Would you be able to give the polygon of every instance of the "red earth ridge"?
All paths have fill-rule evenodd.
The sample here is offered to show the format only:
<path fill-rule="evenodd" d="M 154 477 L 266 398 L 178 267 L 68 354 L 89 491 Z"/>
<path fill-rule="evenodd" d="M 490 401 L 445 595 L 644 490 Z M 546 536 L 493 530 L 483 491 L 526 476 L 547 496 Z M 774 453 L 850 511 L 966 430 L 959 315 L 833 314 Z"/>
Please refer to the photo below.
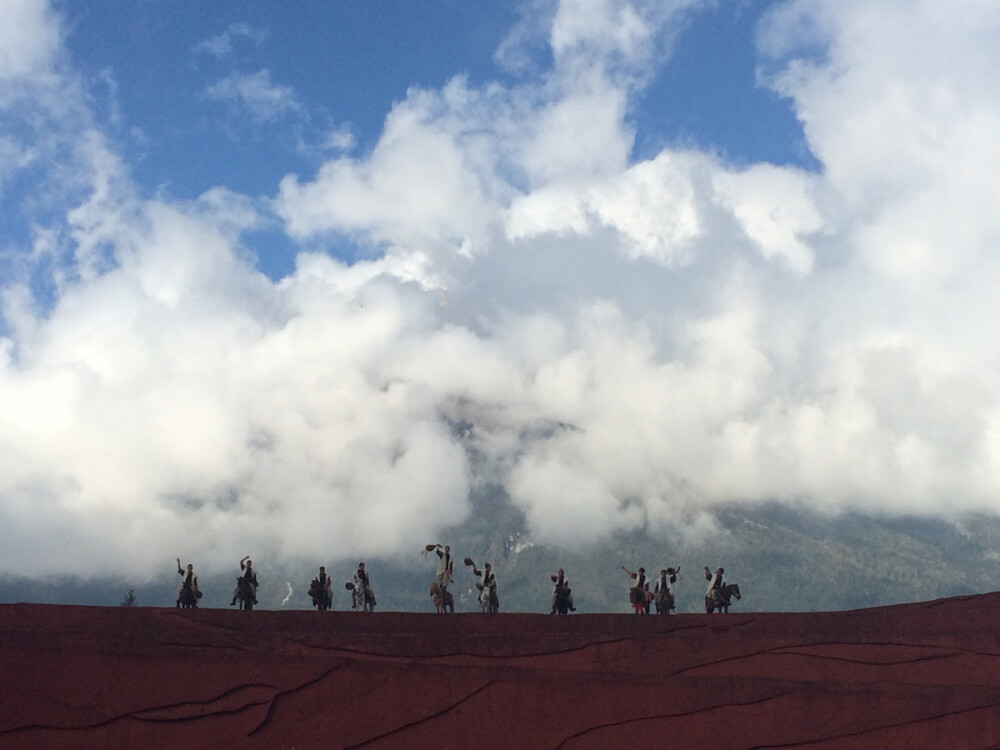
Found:
<path fill-rule="evenodd" d="M 845 612 L 648 615 L 444 614 L 204 610 L 0 604 L 0 748 L 18 748 L 380 748 L 740 748 L 1000 748 L 1000 593 L 966 597 Z"/>

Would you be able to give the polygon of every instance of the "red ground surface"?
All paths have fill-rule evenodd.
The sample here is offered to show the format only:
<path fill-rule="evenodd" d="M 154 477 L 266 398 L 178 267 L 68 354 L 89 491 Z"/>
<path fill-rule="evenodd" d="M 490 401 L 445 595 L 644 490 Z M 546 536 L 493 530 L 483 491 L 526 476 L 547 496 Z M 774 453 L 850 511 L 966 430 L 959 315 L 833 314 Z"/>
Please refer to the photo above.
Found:
<path fill-rule="evenodd" d="M 1000 593 L 840 613 L 752 613 L 680 616 L 481 614 L 340 613 L 80 607 L 41 605 L 0 605 L 0 747 L 5 748 L 381 748 L 868 748 L 1000 748 Z"/>

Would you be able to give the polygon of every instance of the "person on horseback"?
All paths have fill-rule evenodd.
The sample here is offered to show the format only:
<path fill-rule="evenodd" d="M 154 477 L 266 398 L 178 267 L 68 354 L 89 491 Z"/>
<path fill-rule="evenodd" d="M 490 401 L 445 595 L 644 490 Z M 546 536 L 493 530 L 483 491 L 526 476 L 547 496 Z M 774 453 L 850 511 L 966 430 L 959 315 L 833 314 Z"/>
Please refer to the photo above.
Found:
<path fill-rule="evenodd" d="M 247 593 L 252 599 L 254 605 L 258 604 L 257 597 L 257 593 L 258 583 L 255 571 L 252 568 L 252 561 L 247 555 L 240 562 L 241 574 L 237 580 L 237 587 L 234 591 L 234 595 L 232 600 L 230 606 L 235 606 L 239 595 L 241 583 L 246 586 Z"/>
<path fill-rule="evenodd" d="M 655 585 L 654 590 L 654 599 L 657 603 L 657 613 L 667 613 L 674 608 L 674 596 L 671 585 L 676 583 L 680 568 L 669 567 L 660 571 L 660 576 Z"/>
<path fill-rule="evenodd" d="M 628 574 L 631 579 L 635 579 L 635 585 L 630 587 L 629 592 L 629 600 L 632 605 L 636 614 L 644 613 L 648 614 L 648 586 L 644 568 L 640 567 L 637 572 L 633 572 L 621 565 L 622 570 Z"/>
<path fill-rule="evenodd" d="M 437 583 L 444 589 L 453 581 L 453 560 L 450 553 L 450 546 L 438 544 L 435 547 L 435 551 L 439 558 L 436 576 Z"/>
<path fill-rule="evenodd" d="M 489 562 L 484 564 L 484 570 L 480 571 L 473 562 L 473 573 L 478 577 L 482 576 L 482 580 L 477 582 L 476 586 L 480 591 L 480 602 L 483 606 L 483 610 L 489 612 L 497 612 L 499 607 L 499 602 L 497 594 L 497 584 L 496 579 Z"/>
<path fill-rule="evenodd" d="M 706 597 L 712 598 L 718 601 L 722 601 L 721 591 L 725 585 L 723 579 L 724 570 L 721 566 L 716 570 L 714 574 L 710 572 L 709 568 L 705 565 L 704 570 L 706 580 L 710 581 L 708 588 L 706 592 Z"/>
<path fill-rule="evenodd" d="M 325 566 L 320 566 L 318 575 L 314 580 L 314 584 L 311 591 L 314 594 L 313 601 L 314 606 L 321 604 L 328 606 L 332 603 L 333 596 L 330 578 L 326 575 Z"/>
<path fill-rule="evenodd" d="M 555 585 L 554 591 L 551 600 L 551 604 L 552 608 L 550 614 L 556 614 L 559 600 L 564 597 L 569 611 L 575 611 L 576 609 L 573 605 L 573 599 L 569 583 L 565 578 L 564 570 L 560 568 L 551 578 Z"/>
<path fill-rule="evenodd" d="M 373 608 L 376 602 L 375 596 L 371 587 L 369 576 L 365 568 L 365 562 L 359 562 L 357 570 L 355 574 L 355 579 L 362 588 L 363 594 L 362 601 L 363 603 L 366 596 Z M 352 605 L 352 608 L 356 608 L 356 605 Z"/>
<path fill-rule="evenodd" d="M 193 572 L 193 564 L 189 563 L 186 572 L 181 566 L 180 559 L 177 557 L 177 569 L 182 578 L 177 591 L 177 596 L 176 607 L 180 609 L 182 598 L 186 596 L 192 601 L 197 598 L 197 578 Z"/>

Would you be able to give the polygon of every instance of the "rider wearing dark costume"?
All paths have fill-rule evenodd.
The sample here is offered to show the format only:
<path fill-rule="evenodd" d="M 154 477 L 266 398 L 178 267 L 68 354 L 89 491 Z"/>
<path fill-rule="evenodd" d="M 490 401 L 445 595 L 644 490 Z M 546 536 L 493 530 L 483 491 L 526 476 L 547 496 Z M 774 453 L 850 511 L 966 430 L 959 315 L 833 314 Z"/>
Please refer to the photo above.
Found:
<path fill-rule="evenodd" d="M 568 609 L 571 611 L 577 610 L 573 605 L 573 600 L 568 583 L 565 578 L 563 569 L 559 569 L 556 575 L 551 576 L 551 580 L 555 583 L 555 587 L 552 597 L 552 605 L 551 614 L 556 614 L 557 608 L 557 602 L 559 598 L 565 591 L 567 598 Z"/>
<path fill-rule="evenodd" d="M 332 598 L 332 593 L 330 589 L 330 580 L 325 571 L 325 566 L 320 566 L 318 575 L 315 580 L 315 583 L 318 584 L 317 590 L 320 601 L 329 602 Z M 315 599 L 313 603 L 317 603 Z"/>
<path fill-rule="evenodd" d="M 242 580 L 253 599 L 253 605 L 258 603 L 256 595 L 258 584 L 255 572 L 252 568 L 252 561 L 246 556 L 240 561 L 241 573 L 237 580 L 237 588 L 234 592 L 234 596 L 230 606 L 235 606 L 239 592 L 239 586 Z"/>
<path fill-rule="evenodd" d="M 178 572 L 182 577 L 182 581 L 178 591 L 178 595 L 176 605 L 179 609 L 181 605 L 181 600 L 185 593 L 190 592 L 191 601 L 195 599 L 195 594 L 196 578 L 193 572 L 193 565 L 189 562 L 186 573 L 182 568 L 178 557 L 177 559 Z"/>
<path fill-rule="evenodd" d="M 355 576 L 357 580 L 363 588 L 364 594 L 369 598 L 372 605 L 374 606 L 376 602 L 374 594 L 371 588 L 368 574 L 365 569 L 365 562 L 359 562 Z M 351 608 L 355 608 L 353 604 Z"/>
<path fill-rule="evenodd" d="M 492 589 L 496 586 L 495 574 L 492 571 L 491 564 L 487 562 L 485 565 L 485 569 L 483 573 L 483 586 Z"/>
<path fill-rule="evenodd" d="M 635 585 L 630 588 L 630 602 L 633 606 L 637 615 L 642 610 L 645 614 L 649 614 L 647 590 L 647 581 L 644 568 L 640 567 L 637 572 L 631 571 L 623 566 L 620 567 L 633 579 L 635 579 Z"/>

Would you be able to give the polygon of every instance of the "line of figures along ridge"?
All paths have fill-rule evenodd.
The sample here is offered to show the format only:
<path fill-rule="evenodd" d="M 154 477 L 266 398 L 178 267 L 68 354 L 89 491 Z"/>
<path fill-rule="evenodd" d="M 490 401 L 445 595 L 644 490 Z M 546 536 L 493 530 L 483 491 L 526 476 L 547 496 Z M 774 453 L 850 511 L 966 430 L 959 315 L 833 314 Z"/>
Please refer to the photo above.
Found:
<path fill-rule="evenodd" d="M 658 577 L 652 585 L 643 566 L 634 571 L 622 565 L 621 569 L 629 576 L 628 600 L 635 614 L 670 614 L 675 608 L 674 587 L 680 577 L 680 566 L 661 569 Z M 438 558 L 435 575 L 429 586 L 429 594 L 437 613 L 454 613 L 454 596 L 448 589 L 454 581 L 454 559 L 449 545 L 434 543 L 425 546 L 424 555 L 434 553 Z M 720 567 L 713 572 L 706 566 L 704 570 L 705 579 L 709 582 L 705 597 L 706 613 L 728 612 L 730 606 L 742 598 L 739 585 L 724 581 L 724 569 Z M 497 579 L 489 561 L 480 569 L 472 558 L 466 557 L 463 562 L 476 576 L 477 600 L 483 613 L 495 614 L 500 611 Z M 239 561 L 240 571 L 230 604 L 250 612 L 258 603 L 257 594 L 259 583 L 252 561 L 248 555 Z M 346 582 L 345 587 L 351 594 L 352 609 L 362 612 L 373 612 L 377 602 L 364 561 L 359 563 L 352 580 Z M 184 569 L 177 557 L 177 571 L 181 578 L 177 591 L 176 607 L 196 610 L 202 594 L 191 562 Z M 550 613 L 565 615 L 576 610 L 571 585 L 561 568 L 549 577 L 554 585 Z M 318 575 L 312 579 L 308 593 L 314 607 L 322 612 L 333 607 L 332 580 L 321 565 Z"/>

